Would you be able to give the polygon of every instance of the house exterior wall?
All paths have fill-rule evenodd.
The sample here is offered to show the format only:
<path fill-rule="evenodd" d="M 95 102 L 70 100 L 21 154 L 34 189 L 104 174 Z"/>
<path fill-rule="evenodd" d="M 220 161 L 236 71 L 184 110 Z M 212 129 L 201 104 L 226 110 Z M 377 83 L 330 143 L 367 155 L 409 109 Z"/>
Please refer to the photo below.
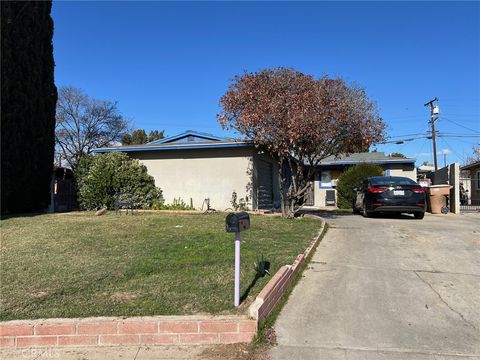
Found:
<path fill-rule="evenodd" d="M 407 177 L 415 181 L 417 181 L 417 170 L 414 164 L 389 164 L 385 165 L 381 165 L 381 166 L 385 171 L 385 175 L 388 176 L 396 176 Z"/>
<path fill-rule="evenodd" d="M 156 186 L 162 189 L 166 203 L 172 203 L 175 198 L 180 198 L 188 204 L 192 198 L 195 209 L 201 209 L 203 203 L 206 198 L 210 198 L 210 206 L 217 210 L 224 210 L 231 207 L 232 192 L 237 192 L 237 199 L 243 198 L 247 200 L 248 207 L 252 209 L 252 196 L 251 192 L 252 178 L 250 168 L 252 167 L 253 153 L 253 148 L 239 148 L 227 149 L 206 149 L 163 151 L 129 152 L 130 157 L 138 159 L 147 167 L 148 173 L 154 177 Z M 203 209 L 207 209 L 205 204 Z"/>

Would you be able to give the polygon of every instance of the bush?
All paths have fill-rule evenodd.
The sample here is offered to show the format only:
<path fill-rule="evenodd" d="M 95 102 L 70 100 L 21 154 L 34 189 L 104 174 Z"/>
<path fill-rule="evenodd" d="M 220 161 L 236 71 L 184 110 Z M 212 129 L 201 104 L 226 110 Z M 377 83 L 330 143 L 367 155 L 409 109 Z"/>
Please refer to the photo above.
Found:
<path fill-rule="evenodd" d="M 92 210 L 104 207 L 112 210 L 115 206 L 116 195 L 127 194 L 132 201 L 135 208 L 140 208 L 151 207 L 154 202 L 163 202 L 163 198 L 161 190 L 155 186 L 153 177 L 148 174 L 145 166 L 141 164 L 137 159 L 131 159 L 127 154 L 118 152 L 86 157 L 80 160 L 75 173 L 77 183 L 79 203 L 82 209 Z"/>
<path fill-rule="evenodd" d="M 247 210 L 246 200 L 243 198 L 238 199 L 238 203 L 237 200 L 237 194 L 235 191 L 232 193 L 232 197 L 230 202 L 234 211 L 239 211 L 237 210 L 243 211 Z"/>
<path fill-rule="evenodd" d="M 355 195 L 353 189 L 358 188 L 362 185 L 363 181 L 372 176 L 383 176 L 383 170 L 380 166 L 372 164 L 358 164 L 349 168 L 339 177 L 336 189 L 338 198 L 338 204 L 339 208 L 351 208 Z"/>
<path fill-rule="evenodd" d="M 184 202 L 182 198 L 174 198 L 172 204 L 165 204 L 163 200 L 161 201 L 156 201 L 153 203 L 151 208 L 154 210 L 194 210 L 193 201 L 191 197 L 190 200 L 190 205 L 188 205 Z"/>

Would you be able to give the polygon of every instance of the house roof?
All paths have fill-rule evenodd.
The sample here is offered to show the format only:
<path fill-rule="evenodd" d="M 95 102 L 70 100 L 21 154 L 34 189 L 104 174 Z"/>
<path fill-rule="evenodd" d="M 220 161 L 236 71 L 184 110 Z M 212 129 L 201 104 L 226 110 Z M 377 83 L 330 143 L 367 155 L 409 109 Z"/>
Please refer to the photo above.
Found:
<path fill-rule="evenodd" d="M 228 140 L 228 139 L 215 136 L 211 134 L 201 132 L 197 132 L 192 130 L 188 130 L 184 132 L 173 136 L 172 136 L 157 140 L 153 141 L 147 144 L 161 144 L 175 142 L 195 142 L 216 141 L 224 141 Z"/>
<path fill-rule="evenodd" d="M 476 161 L 472 163 L 461 167 L 461 170 L 469 170 L 473 168 L 478 167 L 480 166 L 480 161 Z"/>
<path fill-rule="evenodd" d="M 367 152 L 363 153 L 354 153 L 346 155 L 341 155 L 337 157 L 333 156 L 330 156 L 322 160 L 319 164 L 319 166 L 338 165 L 352 165 L 362 163 L 377 164 L 400 163 L 409 163 L 407 164 L 415 163 L 415 159 L 411 158 L 406 158 L 392 157 L 386 156 L 384 152 Z"/>
<path fill-rule="evenodd" d="M 249 147 L 253 146 L 253 142 L 249 141 L 239 141 L 232 139 L 221 138 L 210 134 L 198 132 L 192 130 L 188 130 L 182 133 L 145 144 L 122 146 L 117 146 L 94 149 L 92 153 L 123 152 L 163 151 L 199 149 L 235 148 L 242 147 Z"/>

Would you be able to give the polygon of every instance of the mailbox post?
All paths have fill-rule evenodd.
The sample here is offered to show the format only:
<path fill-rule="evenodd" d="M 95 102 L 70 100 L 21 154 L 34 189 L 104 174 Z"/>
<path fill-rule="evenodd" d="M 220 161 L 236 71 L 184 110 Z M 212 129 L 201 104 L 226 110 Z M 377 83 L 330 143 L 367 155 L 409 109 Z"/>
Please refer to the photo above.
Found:
<path fill-rule="evenodd" d="M 250 219 L 248 213 L 244 212 L 237 213 L 231 213 L 227 215 L 226 220 L 226 232 L 235 232 L 235 261 L 234 284 L 234 303 L 235 307 L 238 307 L 240 303 L 240 243 L 241 239 L 240 232 L 246 230 L 250 228 Z"/>

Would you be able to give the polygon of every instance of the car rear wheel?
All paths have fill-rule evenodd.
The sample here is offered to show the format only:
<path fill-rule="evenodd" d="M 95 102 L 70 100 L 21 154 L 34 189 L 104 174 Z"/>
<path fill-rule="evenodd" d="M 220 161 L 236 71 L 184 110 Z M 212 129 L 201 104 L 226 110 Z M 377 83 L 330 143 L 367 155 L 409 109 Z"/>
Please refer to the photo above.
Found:
<path fill-rule="evenodd" d="M 414 215 L 415 219 L 423 219 L 425 214 L 424 212 L 418 212 L 414 213 Z"/>

